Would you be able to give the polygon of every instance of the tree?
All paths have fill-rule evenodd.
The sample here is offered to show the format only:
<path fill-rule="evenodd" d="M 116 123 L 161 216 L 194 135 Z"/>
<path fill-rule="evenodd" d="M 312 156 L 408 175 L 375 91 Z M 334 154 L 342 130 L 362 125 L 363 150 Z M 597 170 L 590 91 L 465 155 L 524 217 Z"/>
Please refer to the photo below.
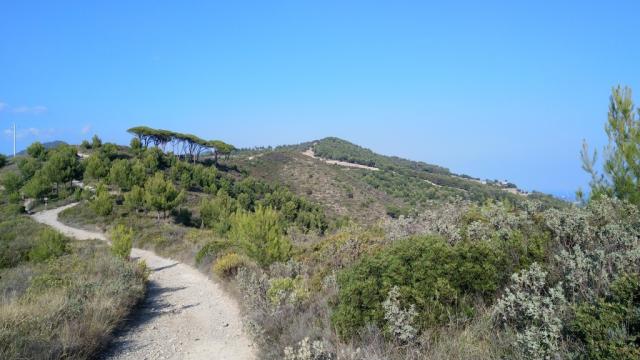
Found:
<path fill-rule="evenodd" d="M 162 172 L 156 172 L 154 176 L 148 179 L 145 185 L 145 203 L 148 208 L 157 211 L 158 219 L 166 217 L 167 212 L 178 206 L 183 200 L 185 195 L 183 191 L 178 191 L 175 187 L 172 182 L 166 180 Z"/>
<path fill-rule="evenodd" d="M 132 189 L 124 195 L 124 205 L 128 208 L 133 211 L 139 211 L 144 210 L 145 204 L 145 193 L 143 189 L 137 185 L 133 185 Z"/>
<path fill-rule="evenodd" d="M 59 185 L 65 183 L 70 182 L 79 175 L 81 168 L 75 149 L 69 146 L 60 146 L 50 155 L 49 159 L 42 168 L 43 175 L 47 177 L 51 182 L 55 184 L 57 194 Z"/>
<path fill-rule="evenodd" d="M 207 143 L 208 147 L 209 147 L 214 149 L 214 156 L 215 160 L 214 160 L 216 164 L 218 163 L 218 159 L 220 155 L 226 156 L 228 157 L 235 149 L 235 147 L 222 141 L 218 140 L 214 140 Z"/>
<path fill-rule="evenodd" d="M 634 107 L 631 88 L 626 87 L 622 88 L 619 86 L 612 89 L 607 122 L 605 126 L 605 130 L 608 136 L 609 142 L 604 152 L 603 175 L 594 168 L 597 161 L 597 154 L 595 150 L 591 156 L 587 145 L 584 141 L 581 154 L 583 162 L 583 169 L 593 177 L 590 183 L 591 191 L 591 198 L 597 198 L 603 195 L 615 196 L 620 199 L 627 200 L 634 204 L 640 204 L 640 121 L 637 115 L 640 111 Z"/>
<path fill-rule="evenodd" d="M 111 167 L 109 174 L 109 179 L 110 183 L 116 185 L 123 191 L 128 191 L 133 185 L 132 173 L 131 168 L 129 161 L 123 159 L 119 159 L 114 161 Z"/>
<path fill-rule="evenodd" d="M 242 211 L 237 213 L 232 217 L 231 228 L 229 235 L 230 240 L 241 247 L 247 255 L 256 260 L 263 266 L 279 261 L 283 262 L 289 259 L 291 255 L 292 246 L 290 241 L 284 234 L 281 219 L 277 211 L 259 206 L 254 213 Z"/>
<path fill-rule="evenodd" d="M 102 140 L 97 136 L 99 135 L 95 135 L 92 137 L 92 141 L 91 146 L 93 149 L 97 149 L 101 147 L 102 145 Z"/>
<path fill-rule="evenodd" d="M 107 189 L 104 185 L 100 184 L 96 191 L 96 195 L 95 199 L 91 203 L 93 209 L 98 215 L 102 216 L 106 216 L 110 215 L 113 210 L 113 200 Z"/>
<path fill-rule="evenodd" d="M 8 158 L 4 154 L 0 154 L 0 168 L 4 167 L 8 162 Z"/>
<path fill-rule="evenodd" d="M 223 190 L 220 190 L 215 198 L 209 199 L 203 199 L 200 205 L 200 214 L 202 222 L 202 226 L 215 230 L 218 234 L 223 235 L 230 229 L 231 225 L 230 220 L 231 216 L 238 208 L 238 203 Z"/>
<path fill-rule="evenodd" d="M 13 172 L 8 172 L 1 177 L 0 183 L 4 188 L 5 192 L 8 194 L 17 193 L 22 185 L 23 180 L 17 173 Z"/>
<path fill-rule="evenodd" d="M 109 173 L 110 162 L 108 158 L 100 153 L 96 152 L 91 155 L 86 161 L 84 176 L 85 178 L 94 179 L 102 179 L 106 177 Z"/>
<path fill-rule="evenodd" d="M 43 144 L 37 141 L 33 143 L 27 148 L 27 154 L 32 157 L 39 160 L 43 161 L 46 160 L 47 151 Z"/>
<path fill-rule="evenodd" d="M 112 242 L 111 247 L 111 253 L 116 256 L 121 258 L 124 260 L 128 260 L 130 256 L 132 248 L 133 232 L 132 228 L 126 228 L 124 225 L 120 224 L 115 227 L 111 233 L 111 238 Z"/>
<path fill-rule="evenodd" d="M 42 162 L 34 158 L 28 157 L 22 157 L 17 160 L 17 165 L 24 180 L 26 181 L 32 178 L 38 170 L 42 167 Z"/>
<path fill-rule="evenodd" d="M 28 197 L 37 199 L 41 198 L 47 194 L 50 190 L 51 183 L 40 171 L 32 177 L 26 183 L 23 187 L 23 193 Z"/>

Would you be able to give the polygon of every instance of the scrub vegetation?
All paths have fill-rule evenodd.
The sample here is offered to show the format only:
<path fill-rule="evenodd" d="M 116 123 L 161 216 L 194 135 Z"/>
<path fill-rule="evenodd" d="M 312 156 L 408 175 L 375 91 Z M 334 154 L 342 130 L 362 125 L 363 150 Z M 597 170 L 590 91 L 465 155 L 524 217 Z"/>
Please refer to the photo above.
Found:
<path fill-rule="evenodd" d="M 34 143 L 27 154 L 2 169 L 3 207 L 9 219 L 0 223 L 2 242 L 2 287 L 7 311 L 3 315 L 3 351 L 11 356 L 45 350 L 57 357 L 89 353 L 105 343 L 96 339 L 93 346 L 69 344 L 63 328 L 54 339 L 44 338 L 40 321 L 14 331 L 22 307 L 60 319 L 49 307 L 26 308 L 49 290 L 51 299 L 78 296 L 77 284 L 96 283 L 82 299 L 94 305 L 105 294 L 122 301 L 118 309 L 126 309 L 142 292 L 143 271 L 128 261 L 131 246 L 146 248 L 195 265 L 233 290 L 243 307 L 246 323 L 263 359 L 637 359 L 640 354 L 640 246 L 640 150 L 640 122 L 628 88 L 614 88 L 606 128 L 610 140 L 600 172 L 597 157 L 584 145 L 583 166 L 593 177 L 588 197 L 583 191 L 580 204 L 570 204 L 540 193 L 519 194 L 512 185 L 454 174 L 442 167 L 382 155 L 336 138 L 271 149 L 239 150 L 221 141 L 202 140 L 196 136 L 140 126 L 128 130 L 135 136 L 127 148 L 92 139 L 77 148 L 66 146 L 46 150 Z M 88 242 L 81 245 L 34 225 L 21 213 L 22 196 L 53 201 L 83 201 L 61 213 L 61 220 L 77 226 L 107 230 L 114 236 L 112 251 Z M 379 170 L 338 166 L 301 154 L 310 148 L 319 157 L 375 167 Z M 63 314 L 100 319 L 88 305 Z M 74 186 L 72 180 L 83 180 L 83 188 Z M 107 323 L 116 324 L 118 317 L 110 315 Z M 75 155 L 77 150 L 85 154 L 82 160 Z"/>

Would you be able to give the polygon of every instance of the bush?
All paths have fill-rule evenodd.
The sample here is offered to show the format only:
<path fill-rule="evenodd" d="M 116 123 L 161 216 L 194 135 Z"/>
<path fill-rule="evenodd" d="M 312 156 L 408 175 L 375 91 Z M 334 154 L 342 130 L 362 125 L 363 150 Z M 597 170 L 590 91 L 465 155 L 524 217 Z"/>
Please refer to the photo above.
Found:
<path fill-rule="evenodd" d="M 107 216 L 111 214 L 113 210 L 114 203 L 112 198 L 107 189 L 103 186 L 98 186 L 97 194 L 95 198 L 92 202 L 92 208 L 98 215 L 103 216 Z"/>
<path fill-rule="evenodd" d="M 514 344 L 514 350 L 521 358 L 534 360 L 541 359 L 549 359 L 558 353 L 562 326 L 562 320 L 561 315 L 566 304 L 561 285 L 550 288 L 545 284 L 547 275 L 538 264 L 534 263 L 529 269 L 512 276 L 512 284 L 505 290 L 505 294 L 498 300 L 494 309 L 494 315 L 498 324 L 516 330 L 516 340 Z"/>
<path fill-rule="evenodd" d="M 223 235 L 227 233 L 231 227 L 231 215 L 238 209 L 238 203 L 233 199 L 223 190 L 219 190 L 217 195 L 211 199 L 203 199 L 200 205 L 200 214 L 203 226 L 215 230 L 219 235 Z"/>
<path fill-rule="evenodd" d="M 307 290 L 304 288 L 302 278 L 297 277 L 295 278 L 274 278 L 269 281 L 269 288 L 267 292 L 267 297 L 270 303 L 275 306 L 283 304 L 295 304 L 305 299 L 309 296 Z"/>
<path fill-rule="evenodd" d="M 89 179 L 97 179 L 97 180 L 105 178 L 109 173 L 110 163 L 109 159 L 98 152 L 96 152 L 89 156 L 85 163 L 84 178 Z"/>
<path fill-rule="evenodd" d="M 577 306 L 575 312 L 575 318 L 570 327 L 570 332 L 584 344 L 585 350 L 585 357 L 589 359 L 629 359 L 640 359 L 640 275 L 624 275 L 614 282 L 611 287 L 612 291 L 608 297 L 599 299 L 594 303 L 584 303 Z"/>
<path fill-rule="evenodd" d="M 500 252 L 484 243 L 465 243 L 450 245 L 438 237 L 424 237 L 401 240 L 376 253 L 363 256 L 359 262 L 339 274 L 338 279 L 339 286 L 338 303 L 332 316 L 333 323 L 341 336 L 345 338 L 351 337 L 367 324 L 372 323 L 383 329 L 385 322 L 385 313 L 383 305 L 393 287 L 396 285 L 407 309 L 413 304 L 418 314 L 415 326 L 421 331 L 433 325 L 445 323 L 456 316 L 468 316 L 473 314 L 472 303 L 478 298 L 488 301 L 504 280 L 500 270 L 505 258 Z"/>
<path fill-rule="evenodd" d="M 4 154 L 0 154 L 0 168 L 4 167 L 8 162 L 8 158 Z"/>
<path fill-rule="evenodd" d="M 52 258 L 58 257 L 68 252 L 69 248 L 69 239 L 58 232 L 50 229 L 46 229 L 41 232 L 35 245 L 29 252 L 29 260 L 35 262 L 42 262 Z"/>
<path fill-rule="evenodd" d="M 127 228 L 123 225 L 119 224 L 112 230 L 111 235 L 111 253 L 127 261 L 130 257 L 132 247 L 133 231 L 131 228 Z"/>
<path fill-rule="evenodd" d="M 254 213 L 244 212 L 239 212 L 233 215 L 231 219 L 231 229 L 229 235 L 230 240 L 241 248 L 248 256 L 257 261 L 261 265 L 265 266 L 277 261 L 284 261 L 288 260 L 291 254 L 292 246 L 290 240 L 283 235 L 283 230 L 281 220 L 278 212 L 270 208 L 258 207 Z"/>
<path fill-rule="evenodd" d="M 244 256 L 232 252 L 225 255 L 217 259 L 212 267 L 212 271 L 218 276 L 222 278 L 230 278 L 236 275 L 238 270 L 241 268 L 249 266 L 252 262 Z"/>

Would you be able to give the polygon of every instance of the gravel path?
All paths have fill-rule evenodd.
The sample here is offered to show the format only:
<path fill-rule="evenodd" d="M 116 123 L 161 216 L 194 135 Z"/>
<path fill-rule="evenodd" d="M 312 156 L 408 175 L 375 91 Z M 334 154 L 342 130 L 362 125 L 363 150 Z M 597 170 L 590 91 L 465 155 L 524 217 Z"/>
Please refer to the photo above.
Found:
<path fill-rule="evenodd" d="M 104 355 L 104 359 L 217 359 L 242 360 L 255 358 L 255 353 L 249 338 L 243 333 L 240 312 L 237 303 L 217 285 L 195 269 L 182 263 L 160 257 L 149 251 L 133 248 L 131 257 L 144 260 L 151 271 L 147 296 L 143 304 L 128 322 L 125 329 L 116 334 L 110 348 Z M 70 227 L 58 221 L 58 213 L 77 204 L 71 204 L 62 207 L 37 213 L 32 216 L 37 221 L 51 226 L 68 236 L 79 240 L 96 239 L 108 241 L 104 234 Z"/>

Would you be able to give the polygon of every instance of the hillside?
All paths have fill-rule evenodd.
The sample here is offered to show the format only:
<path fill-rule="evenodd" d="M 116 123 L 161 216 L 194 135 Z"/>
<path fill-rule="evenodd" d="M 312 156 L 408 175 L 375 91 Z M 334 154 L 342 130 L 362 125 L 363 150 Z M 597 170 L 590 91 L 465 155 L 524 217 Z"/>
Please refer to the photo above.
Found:
<path fill-rule="evenodd" d="M 256 151 L 241 151 L 232 161 L 250 175 L 274 183 L 288 185 L 297 195 L 306 196 L 320 203 L 336 215 L 345 216 L 367 223 L 378 221 L 388 215 L 395 217 L 402 214 L 415 214 L 435 202 L 465 200 L 480 203 L 490 200 L 508 200 L 517 204 L 531 197 L 543 202 L 548 206 L 565 206 L 563 202 L 550 196 L 537 193 L 526 196 L 518 192 L 512 185 L 508 187 L 499 183 L 483 182 L 465 175 L 457 175 L 440 166 L 380 154 L 338 138 L 331 137 L 320 140 Z M 343 162 L 361 165 L 362 168 L 331 163 Z"/>

